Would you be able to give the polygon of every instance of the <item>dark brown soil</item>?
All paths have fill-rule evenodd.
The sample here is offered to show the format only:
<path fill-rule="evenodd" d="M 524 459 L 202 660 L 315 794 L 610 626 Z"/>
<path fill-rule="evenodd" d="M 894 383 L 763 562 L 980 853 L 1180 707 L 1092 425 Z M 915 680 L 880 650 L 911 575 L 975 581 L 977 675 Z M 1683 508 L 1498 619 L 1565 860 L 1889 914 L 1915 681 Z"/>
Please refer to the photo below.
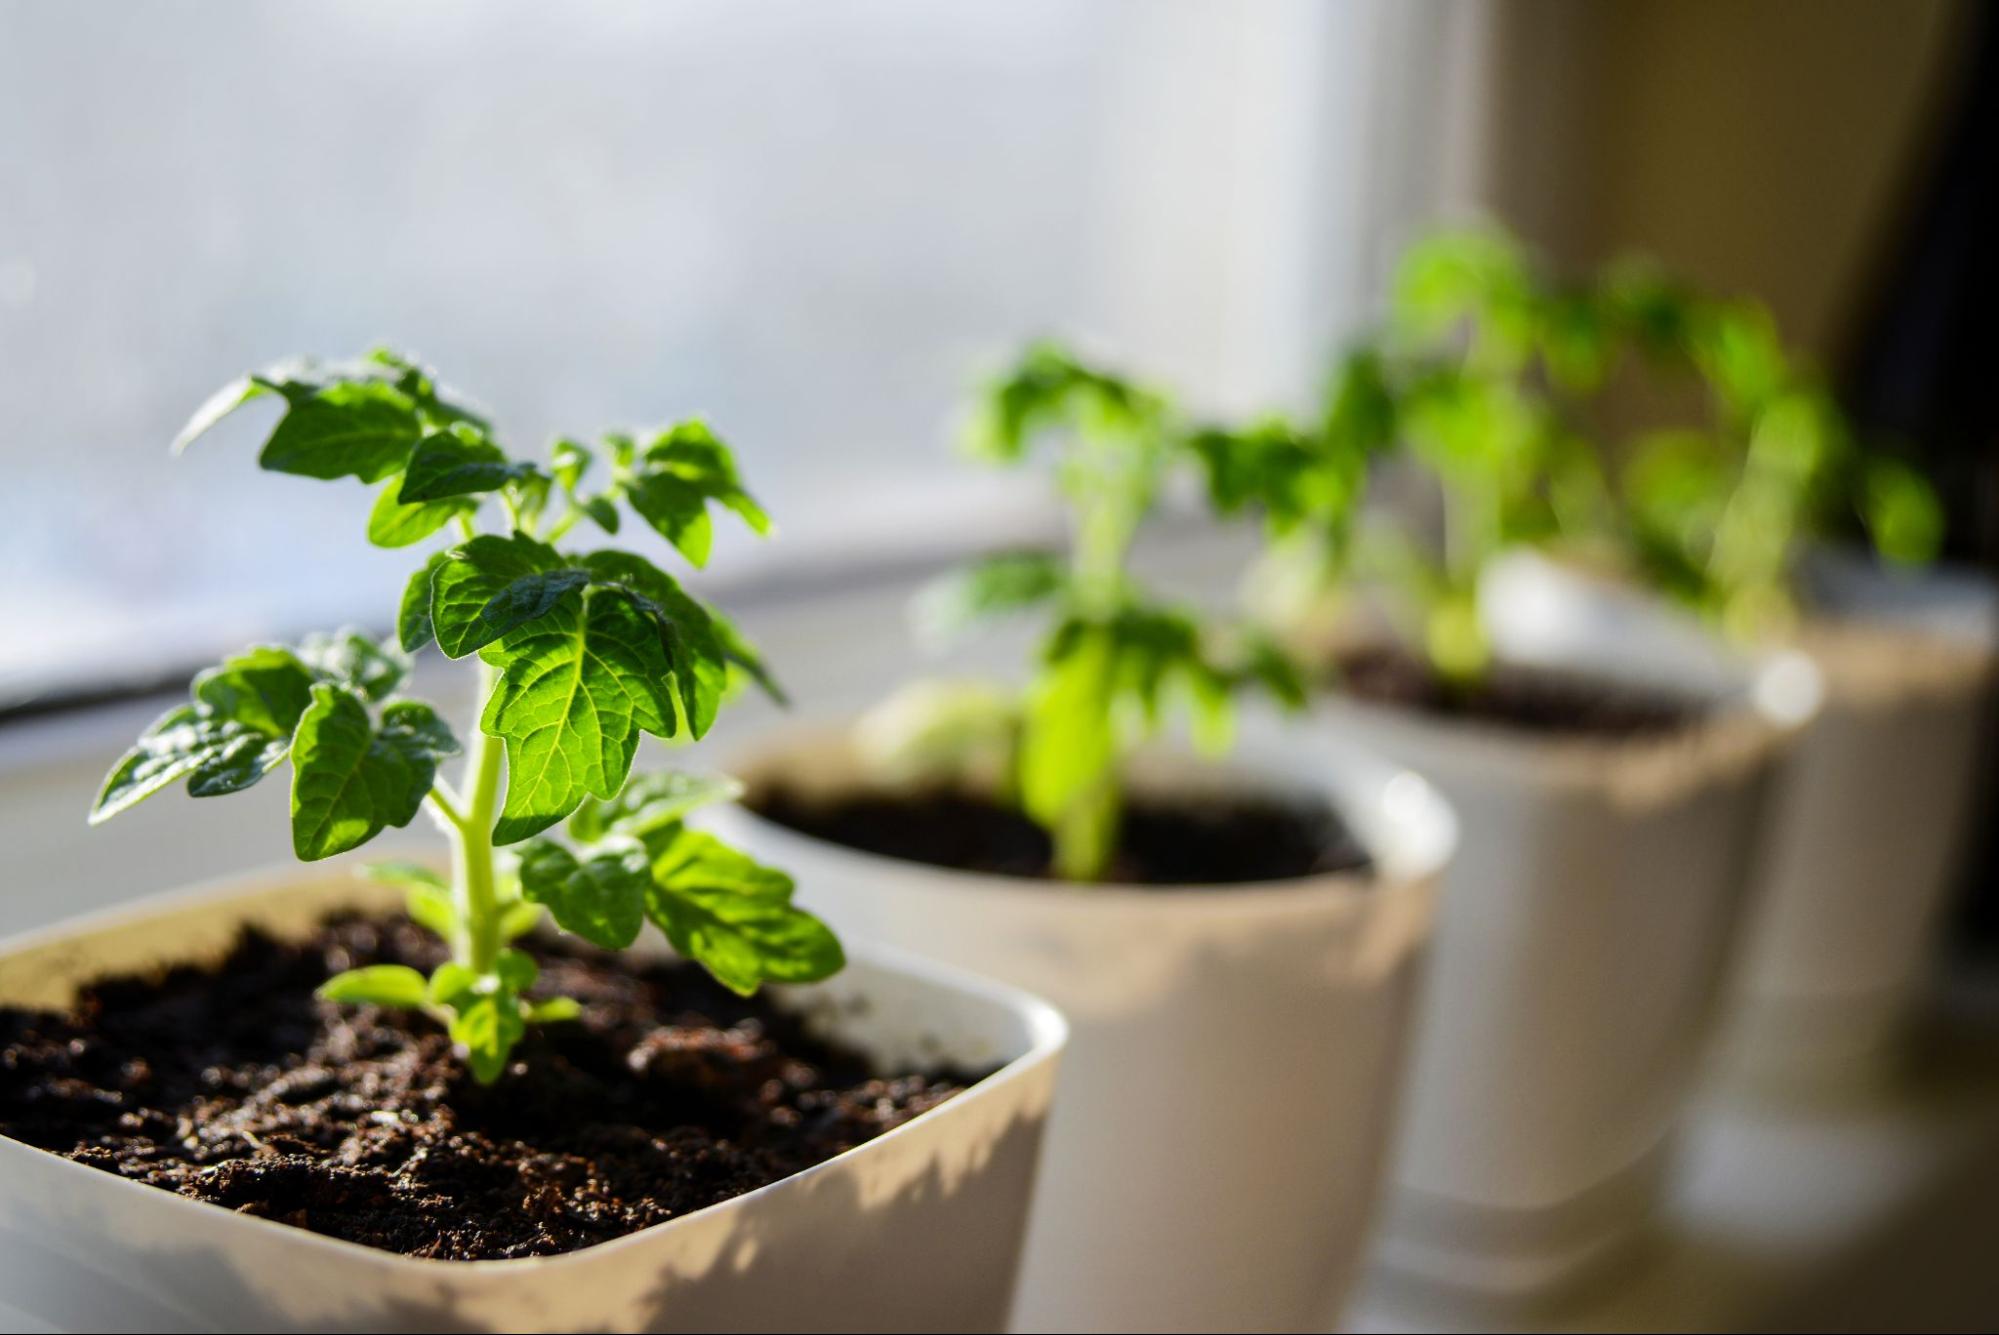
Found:
<path fill-rule="evenodd" d="M 1701 717 L 1702 706 L 1688 698 L 1575 674 L 1501 664 L 1481 683 L 1469 690 L 1446 683 L 1410 656 L 1394 650 L 1372 650 L 1343 657 L 1332 683 L 1334 689 L 1361 700 L 1545 735 L 1632 739 L 1660 736 L 1688 727 Z"/>
<path fill-rule="evenodd" d="M 1218 885 L 1273 881 L 1368 867 L 1369 855 L 1331 810 L 1308 802 L 1246 796 L 1220 801 L 1178 804 L 1133 799 L 1126 808 L 1117 855 L 1105 880 L 1125 884 L 1171 886 Z M 919 863 L 992 874 L 1045 879 L 1051 876 L 1052 847 L 1045 832 L 1016 811 L 976 796 L 947 791 L 845 797 L 831 802 L 810 800 L 776 787 L 752 798 L 751 807 L 764 817 L 802 833 L 859 850 Z"/>
<path fill-rule="evenodd" d="M 0 1008 L 0 1132 L 109 1173 L 318 1232 L 411 1255 L 466 1260 L 560 1254 L 656 1224 L 780 1179 L 870 1139 L 949 1098 L 973 1078 L 960 1072 L 880 1078 L 860 1054 L 821 1042 L 768 1000 L 735 998 L 690 965 L 638 963 L 562 943 L 527 943 L 544 967 L 537 993 L 572 995 L 585 1004 L 581 1020 L 539 1027 L 517 1050 L 516 1065 L 490 1089 L 472 1082 L 436 1025 L 420 1015 L 318 1002 L 310 994 L 334 970 L 390 960 L 428 967 L 439 958 L 434 940 L 402 920 L 337 919 L 302 946 L 248 933 L 220 967 L 106 981 L 90 989 L 71 1016 Z"/>

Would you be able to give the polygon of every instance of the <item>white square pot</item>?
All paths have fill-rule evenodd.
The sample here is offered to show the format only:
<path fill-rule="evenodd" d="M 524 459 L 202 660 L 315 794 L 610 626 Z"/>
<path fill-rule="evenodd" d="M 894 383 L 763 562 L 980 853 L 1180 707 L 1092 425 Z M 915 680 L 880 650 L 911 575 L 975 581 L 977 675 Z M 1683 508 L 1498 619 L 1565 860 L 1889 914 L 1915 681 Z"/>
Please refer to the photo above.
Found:
<path fill-rule="evenodd" d="M 1417 777 L 1347 753 L 1319 757 L 1299 748 L 1246 751 L 1238 765 L 1212 769 L 1157 755 L 1133 774 L 1137 785 L 1216 791 L 1274 783 L 1327 796 L 1375 857 L 1376 871 L 1256 885 L 1170 888 L 1073 884 L 981 875 L 873 856 L 800 835 L 739 808 L 717 809 L 710 822 L 730 839 L 796 871 L 814 890 L 813 906 L 844 929 L 1003 979 L 1054 1000 L 1074 1027 L 1060 1105 L 1052 1117 L 1015 1322 L 1024 1330 L 1323 1330 L 1342 1297 L 1361 1250 L 1375 1197 L 1431 918 L 1434 885 L 1455 841 L 1449 812 Z M 776 777 L 808 792 L 853 791 L 863 784 L 840 727 L 782 730 L 729 767 L 754 789 Z"/>
<path fill-rule="evenodd" d="M 781 994 L 820 1015 L 833 1033 L 889 1064 L 945 1060 L 1000 1068 L 957 1097 L 866 1144 L 769 1186 L 616 1240 L 552 1258 L 460 1263 L 411 1258 L 334 1239 L 136 1184 L 0 1136 L 0 1300 L 35 1320 L 73 1330 L 410 1331 L 995 1330 L 1005 1325 L 1041 1135 L 1066 1030 L 1060 1016 L 1031 997 L 929 965 L 863 949 L 836 979 Z M 63 1007 L 81 982 L 100 975 L 218 956 L 245 923 L 297 935 L 333 907 L 397 905 L 394 892 L 319 872 L 292 870 L 221 890 L 167 898 L 0 946 L 0 1002 Z"/>
<path fill-rule="evenodd" d="M 1771 1088 L 1806 1093 L 1865 1083 L 1886 1073 L 1893 1040 L 1918 990 L 1939 920 L 1959 871 L 1991 701 L 1999 596 L 1989 581 L 1965 571 L 1893 576 L 1855 563 L 1817 563 L 1816 604 L 1829 619 L 1807 628 L 1799 644 L 1819 666 L 1826 683 L 1826 705 L 1784 766 L 1772 801 L 1744 949 L 1736 977 L 1725 1055 L 1735 1072 Z"/>
<path fill-rule="evenodd" d="M 1577 1282 L 1638 1235 L 1652 1210 L 1668 1145 L 1701 1060 L 1748 874 L 1763 794 L 1782 742 L 1817 700 L 1812 670 L 1793 660 L 1771 670 L 1758 692 L 1706 681 L 1696 693 L 1715 698 L 1708 720 L 1654 739 L 1559 738 L 1332 698 L 1321 707 L 1329 751 L 1363 744 L 1430 778 L 1459 814 L 1462 848 L 1448 873 L 1378 1262 L 1406 1278 L 1514 1298 L 1545 1296 Z M 1612 662 L 1569 664 L 1613 673 Z"/>

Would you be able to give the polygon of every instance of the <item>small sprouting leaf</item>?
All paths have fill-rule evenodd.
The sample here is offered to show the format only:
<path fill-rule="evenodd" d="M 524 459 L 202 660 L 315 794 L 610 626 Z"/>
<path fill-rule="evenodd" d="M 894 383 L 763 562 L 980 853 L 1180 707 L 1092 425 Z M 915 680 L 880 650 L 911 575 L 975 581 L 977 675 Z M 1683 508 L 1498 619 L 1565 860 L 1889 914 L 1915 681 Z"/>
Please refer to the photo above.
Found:
<path fill-rule="evenodd" d="M 588 799 L 569 820 L 569 833 L 580 842 L 593 843 L 615 833 L 640 838 L 677 822 L 701 807 L 735 800 L 743 792 L 740 783 L 727 776 L 671 771 L 661 771 L 634 777 L 613 799 Z"/>
<path fill-rule="evenodd" d="M 608 497 L 599 495 L 582 502 L 582 508 L 585 514 L 607 534 L 616 535 L 620 529 L 620 514 L 616 506 Z"/>
<path fill-rule="evenodd" d="M 316 995 L 325 1000 L 353 1004 L 366 1004 L 407 1009 L 420 1009 L 428 1003 L 427 982 L 417 970 L 403 965 L 379 964 L 348 970 L 335 975 L 317 989 Z"/>
<path fill-rule="evenodd" d="M 429 537 L 464 515 L 474 513 L 478 503 L 476 499 L 462 497 L 406 504 L 399 497 L 399 483 L 393 480 L 382 488 L 370 512 L 366 532 L 372 545 L 393 549 L 412 545 Z"/>
<path fill-rule="evenodd" d="M 465 1049 L 467 1060 L 477 1081 L 489 1085 L 504 1072 L 511 1052 L 526 1031 L 519 998 L 503 988 L 492 992 L 472 995 L 454 1007 L 455 1015 L 449 1027 L 451 1039 Z"/>
<path fill-rule="evenodd" d="M 477 993 L 480 975 L 469 966 L 449 960 L 433 971 L 428 984 L 427 998 L 431 1004 L 455 1008 Z"/>
<path fill-rule="evenodd" d="M 517 949 L 509 948 L 500 951 L 495 963 L 495 974 L 502 986 L 519 993 L 532 986 L 539 975 L 539 967 L 530 955 Z"/>
<path fill-rule="evenodd" d="M 641 731 L 669 737 L 675 729 L 669 666 L 659 628 L 628 598 L 615 590 L 595 589 L 518 628 L 482 652 L 485 659 L 503 671 L 481 721 L 482 730 L 506 742 L 509 778 L 504 809 L 494 832 L 495 842 L 507 845 L 537 833 L 567 816 L 586 796 L 613 797 L 628 775 Z"/>
<path fill-rule="evenodd" d="M 401 482 L 399 500 L 406 505 L 495 491 L 533 471 L 533 464 L 511 462 L 498 446 L 474 429 L 459 425 L 424 435 L 414 446 Z"/>
<path fill-rule="evenodd" d="M 553 549 L 520 533 L 505 537 L 483 534 L 448 552 L 431 577 L 431 618 L 436 641 L 447 656 L 456 659 L 485 647 L 517 627 L 547 614 L 590 578 L 584 571 L 568 566 Z"/>
<path fill-rule="evenodd" d="M 581 1013 L 581 1004 L 571 997 L 555 997 L 527 1003 L 526 1017 L 529 1022 L 539 1024 L 563 1022 L 575 1020 Z"/>
<path fill-rule="evenodd" d="M 406 890 L 405 911 L 412 920 L 443 939 L 451 940 L 461 928 L 456 906 L 448 891 L 440 887 L 415 885 Z"/>
<path fill-rule="evenodd" d="M 398 615 L 398 640 L 404 653 L 413 654 L 434 641 L 432 614 L 432 582 L 437 572 L 450 557 L 447 552 L 435 552 L 422 568 L 412 574 L 404 592 Z"/>
<path fill-rule="evenodd" d="M 503 941 L 513 941 L 532 932 L 540 925 L 545 912 L 540 904 L 524 900 L 519 900 L 508 904 L 500 911 L 499 934 Z"/>
<path fill-rule="evenodd" d="M 763 982 L 806 982 L 828 977 L 845 965 L 838 939 L 818 918 L 790 904 L 794 884 L 788 875 L 763 865 L 705 833 L 683 830 L 653 862 L 646 911 L 680 954 L 703 965 L 721 984 L 742 995 L 751 995 Z"/>
<path fill-rule="evenodd" d="M 581 858 L 552 839 L 534 839 L 520 847 L 521 891 L 526 898 L 547 907 L 559 927 L 606 949 L 624 949 L 636 939 L 644 921 L 645 897 L 650 881 L 650 858 L 638 840 L 616 836 L 585 850 Z"/>
<path fill-rule="evenodd" d="M 360 870 L 361 876 L 381 883 L 402 888 L 406 891 L 405 908 L 412 920 L 446 940 L 452 939 L 461 926 L 456 906 L 446 881 L 437 871 L 423 864 L 405 861 L 382 861 L 365 864 Z"/>
<path fill-rule="evenodd" d="M 395 386 L 378 380 L 339 381 L 290 400 L 290 408 L 264 447 L 258 462 L 266 470 L 324 479 L 353 476 L 367 483 L 379 482 L 400 471 L 424 429 L 414 401 Z"/>
<path fill-rule="evenodd" d="M 415 701 L 389 705 L 379 732 L 360 696 L 348 688 L 322 682 L 313 688 L 312 703 L 300 720 L 293 744 L 292 818 L 294 851 L 301 860 L 318 860 L 363 844 L 387 827 L 408 825 L 432 786 L 438 759 L 456 749 L 448 731 L 430 708 Z"/>

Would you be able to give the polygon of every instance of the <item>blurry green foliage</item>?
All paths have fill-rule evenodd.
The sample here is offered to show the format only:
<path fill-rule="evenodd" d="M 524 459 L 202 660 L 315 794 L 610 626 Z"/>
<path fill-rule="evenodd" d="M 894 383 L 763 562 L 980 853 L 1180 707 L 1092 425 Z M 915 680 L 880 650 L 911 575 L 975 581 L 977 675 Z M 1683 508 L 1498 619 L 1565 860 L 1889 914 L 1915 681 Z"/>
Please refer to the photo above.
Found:
<path fill-rule="evenodd" d="M 1124 801 L 1124 765 L 1130 751 L 1177 716 L 1185 720 L 1197 744 L 1210 752 L 1227 748 L 1232 737 L 1234 699 L 1248 689 L 1301 705 L 1305 694 L 1299 674 L 1274 646 L 1245 630 L 1152 594 L 1129 571 L 1130 547 L 1171 472 L 1198 459 L 1219 458 L 1234 472 L 1215 483 L 1263 496 L 1270 476 L 1294 476 L 1319 506 L 1324 487 L 1349 485 L 1305 480 L 1298 435 L 1280 422 L 1258 424 L 1254 451 L 1222 450 L 1180 420 L 1162 394 L 1079 359 L 1057 343 L 1037 342 L 981 395 L 967 437 L 974 455 L 1004 465 L 1023 465 L 1041 451 L 1050 456 L 1071 516 L 1072 542 L 1068 552 L 1008 552 L 985 559 L 925 592 L 917 609 L 927 624 L 949 631 L 992 616 L 1036 612 L 1049 619 L 1030 683 L 1016 696 L 979 684 L 948 688 L 923 682 L 879 709 L 863 729 L 887 743 L 874 758 L 906 780 L 963 774 L 1002 749 L 1000 790 L 1052 836 L 1056 873 L 1073 880 L 1099 880 L 1115 851 Z"/>

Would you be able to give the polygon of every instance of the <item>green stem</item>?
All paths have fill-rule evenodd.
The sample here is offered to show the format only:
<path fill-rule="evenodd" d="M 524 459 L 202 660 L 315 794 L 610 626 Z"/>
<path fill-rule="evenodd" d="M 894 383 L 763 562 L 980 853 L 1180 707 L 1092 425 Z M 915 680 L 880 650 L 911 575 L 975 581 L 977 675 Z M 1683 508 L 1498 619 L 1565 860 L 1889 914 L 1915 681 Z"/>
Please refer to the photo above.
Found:
<path fill-rule="evenodd" d="M 454 887 L 459 915 L 465 927 L 464 953 L 460 961 L 482 975 L 494 969 L 501 947 L 492 833 L 499 803 L 504 754 L 499 740 L 475 729 L 467 764 L 467 806 L 455 835 Z M 481 662 L 479 700 L 485 700 L 495 687 L 494 669 Z"/>

